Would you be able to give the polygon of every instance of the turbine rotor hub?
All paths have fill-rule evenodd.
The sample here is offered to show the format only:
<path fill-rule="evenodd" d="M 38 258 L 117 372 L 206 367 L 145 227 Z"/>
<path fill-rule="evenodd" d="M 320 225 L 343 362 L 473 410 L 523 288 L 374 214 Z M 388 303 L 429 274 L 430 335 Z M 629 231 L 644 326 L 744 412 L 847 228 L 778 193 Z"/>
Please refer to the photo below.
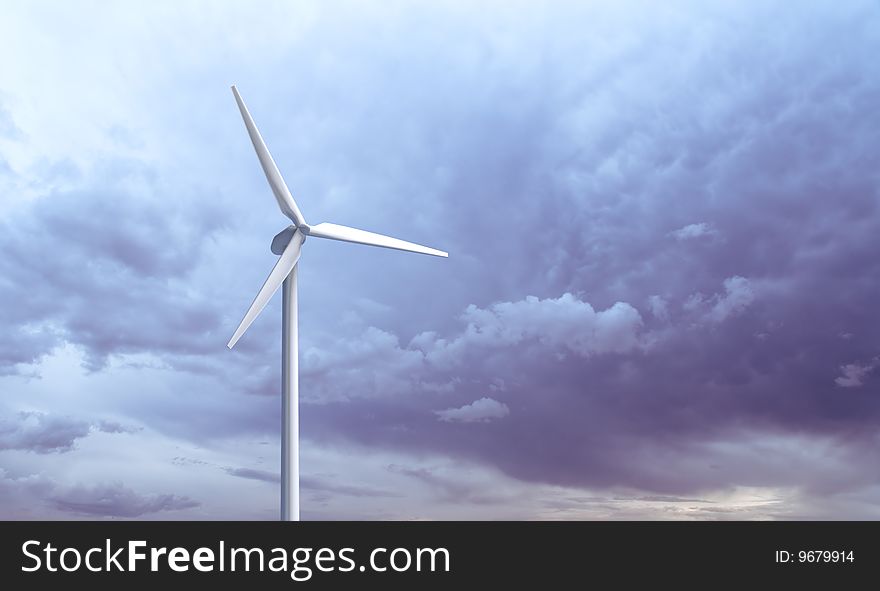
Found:
<path fill-rule="evenodd" d="M 271 243 L 271 250 L 273 254 L 280 255 L 283 253 L 293 237 L 297 229 L 295 225 L 291 225 L 286 228 L 274 236 Z"/>

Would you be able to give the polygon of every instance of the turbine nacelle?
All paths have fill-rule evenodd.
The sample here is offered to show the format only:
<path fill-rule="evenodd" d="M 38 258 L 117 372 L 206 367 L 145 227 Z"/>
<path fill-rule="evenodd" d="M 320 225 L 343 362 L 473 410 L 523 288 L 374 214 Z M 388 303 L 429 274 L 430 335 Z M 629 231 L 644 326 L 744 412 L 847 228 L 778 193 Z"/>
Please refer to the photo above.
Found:
<path fill-rule="evenodd" d="M 291 241 L 298 230 L 303 234 L 303 243 L 308 231 L 304 231 L 301 225 L 299 229 L 296 225 L 291 225 L 286 228 L 274 236 L 271 245 L 271 252 L 277 255 L 281 255 Z"/>

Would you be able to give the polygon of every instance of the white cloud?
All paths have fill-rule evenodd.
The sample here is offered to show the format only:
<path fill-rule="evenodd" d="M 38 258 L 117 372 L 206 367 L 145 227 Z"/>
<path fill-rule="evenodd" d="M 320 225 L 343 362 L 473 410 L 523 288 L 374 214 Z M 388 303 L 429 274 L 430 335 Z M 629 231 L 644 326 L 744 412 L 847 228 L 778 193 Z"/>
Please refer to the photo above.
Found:
<path fill-rule="evenodd" d="M 739 315 L 753 303 L 756 298 L 755 288 L 749 279 L 741 276 L 732 276 L 723 281 L 724 293 L 716 293 L 709 296 L 705 295 L 701 292 L 695 292 L 689 295 L 681 304 L 682 310 L 692 316 L 696 324 L 719 324 L 732 317 Z M 649 298 L 649 304 L 653 309 L 656 305 L 653 300 Z"/>
<path fill-rule="evenodd" d="M 740 276 L 734 276 L 724 280 L 725 294 L 719 294 L 715 296 L 715 302 L 707 316 L 710 321 L 717 323 L 722 322 L 728 318 L 737 315 L 747 308 L 755 299 L 754 291 L 748 279 Z"/>
<path fill-rule="evenodd" d="M 705 303 L 705 297 L 702 293 L 698 292 L 692 294 L 686 299 L 682 305 L 683 310 L 691 312 L 700 308 Z"/>
<path fill-rule="evenodd" d="M 680 241 L 716 235 L 717 231 L 710 225 L 704 222 L 692 223 L 669 233 L 669 235 Z"/>
<path fill-rule="evenodd" d="M 420 390 L 443 391 L 450 387 L 445 383 L 426 383 L 419 380 L 424 374 L 425 358 L 421 351 L 400 346 L 397 335 L 369 326 L 358 337 L 334 340 L 324 346 L 311 346 L 304 349 L 301 360 L 303 387 L 303 399 L 312 402 L 365 397 L 387 397 Z"/>
<path fill-rule="evenodd" d="M 510 411 L 507 405 L 488 397 L 484 397 L 471 403 L 458 408 L 452 408 L 440 411 L 435 411 L 441 421 L 452 422 L 488 422 L 494 419 L 499 419 L 508 415 Z"/>
<path fill-rule="evenodd" d="M 643 323 L 639 312 L 628 303 L 618 302 L 604 310 L 597 311 L 589 304 L 567 292 L 557 298 L 540 299 L 531 295 L 520 301 L 495 303 L 484 309 L 470 304 L 462 316 L 468 325 L 461 335 L 451 340 L 437 340 L 433 334 L 425 333 L 416 337 L 413 343 L 425 349 L 429 360 L 441 364 L 466 359 L 465 350 L 472 347 L 491 348 L 513 346 L 533 339 L 548 348 L 561 348 L 585 357 L 599 353 L 631 351 L 639 346 L 638 334 Z"/>
<path fill-rule="evenodd" d="M 880 363 L 880 357 L 879 357 L 866 364 L 853 363 L 842 365 L 840 369 L 843 375 L 836 378 L 835 382 L 838 386 L 850 388 L 855 387 L 859 387 L 863 385 L 866 378 Z"/>
<path fill-rule="evenodd" d="M 649 309 L 654 317 L 661 321 L 665 321 L 669 320 L 668 303 L 662 296 L 656 295 L 651 295 L 648 300 Z"/>

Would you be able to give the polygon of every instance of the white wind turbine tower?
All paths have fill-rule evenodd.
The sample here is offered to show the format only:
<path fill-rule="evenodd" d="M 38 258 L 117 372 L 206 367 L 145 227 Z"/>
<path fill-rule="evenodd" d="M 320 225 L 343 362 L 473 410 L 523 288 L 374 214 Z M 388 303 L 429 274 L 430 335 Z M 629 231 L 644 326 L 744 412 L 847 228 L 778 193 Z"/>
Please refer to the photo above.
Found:
<path fill-rule="evenodd" d="M 283 284 L 282 330 L 282 433 L 281 456 L 281 521 L 298 521 L 300 516 L 299 489 L 298 337 L 297 288 L 297 267 L 305 237 L 317 237 L 444 257 L 449 256 L 446 252 L 391 237 L 331 223 L 322 223 L 312 226 L 307 224 L 283 179 L 240 95 L 233 84 L 232 90 L 258 158 L 282 213 L 294 222 L 272 238 L 271 251 L 280 257 L 227 345 L 231 349 L 266 305 L 278 288 Z"/>

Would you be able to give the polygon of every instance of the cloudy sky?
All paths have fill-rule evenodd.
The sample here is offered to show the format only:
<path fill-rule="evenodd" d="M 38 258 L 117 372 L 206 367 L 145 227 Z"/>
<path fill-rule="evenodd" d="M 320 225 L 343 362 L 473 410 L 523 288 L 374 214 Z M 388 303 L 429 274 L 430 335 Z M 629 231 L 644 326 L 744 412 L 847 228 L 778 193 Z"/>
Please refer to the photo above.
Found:
<path fill-rule="evenodd" d="M 8 2 L 0 28 L 0 518 L 274 519 L 278 517 L 280 304 L 276 297 L 232 353 L 224 346 L 274 262 L 269 241 L 285 225 L 259 167 L 228 87 L 237 83 L 309 223 L 333 220 L 449 250 L 448 260 L 318 240 L 308 241 L 300 265 L 303 517 L 310 519 L 557 519 L 880 518 L 880 208 L 880 10 L 872 0 L 828 3 L 657 2 L 235 3 Z"/>

